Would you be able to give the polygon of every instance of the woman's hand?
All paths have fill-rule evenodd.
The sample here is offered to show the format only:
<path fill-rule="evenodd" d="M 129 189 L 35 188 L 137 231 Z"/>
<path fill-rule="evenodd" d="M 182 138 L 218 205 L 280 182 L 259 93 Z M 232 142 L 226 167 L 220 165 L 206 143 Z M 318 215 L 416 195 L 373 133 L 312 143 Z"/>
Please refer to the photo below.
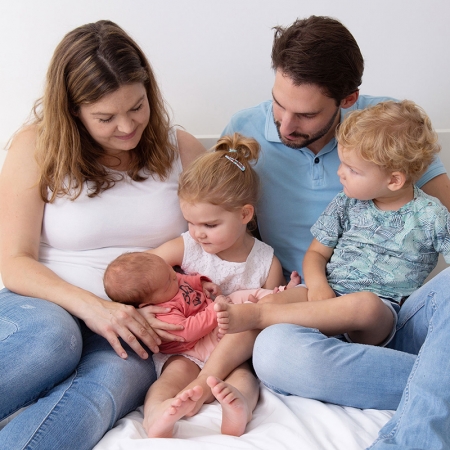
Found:
<path fill-rule="evenodd" d="M 149 323 L 138 311 L 135 307 L 101 299 L 95 304 L 91 303 L 88 312 L 83 315 L 82 319 L 91 330 L 105 338 L 121 358 L 127 358 L 127 354 L 121 343 L 120 338 L 124 341 L 143 359 L 147 359 L 149 355 L 140 343 L 144 344 L 156 354 L 159 350 L 158 346 L 162 341 Z"/>
<path fill-rule="evenodd" d="M 157 319 L 155 315 L 159 313 L 166 313 L 170 312 L 170 309 L 154 305 L 148 305 L 137 310 L 140 315 L 144 318 L 148 325 L 157 336 L 160 344 L 163 341 L 176 341 L 183 342 L 186 340 L 182 337 L 170 333 L 170 331 L 178 331 L 183 330 L 184 327 L 181 325 L 171 324 Z"/>

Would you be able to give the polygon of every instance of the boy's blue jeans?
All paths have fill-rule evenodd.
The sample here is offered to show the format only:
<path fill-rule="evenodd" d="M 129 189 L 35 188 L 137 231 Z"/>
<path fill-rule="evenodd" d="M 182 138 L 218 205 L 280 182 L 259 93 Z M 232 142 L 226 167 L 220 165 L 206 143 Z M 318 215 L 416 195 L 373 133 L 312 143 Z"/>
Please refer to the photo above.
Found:
<path fill-rule="evenodd" d="M 0 293 L 0 421 L 24 406 L 31 405 L 17 416 L 0 431 L 0 446 L 1 450 L 38 449 L 46 450 L 77 449 L 92 449 L 117 420 L 143 403 L 148 388 L 155 379 L 152 357 L 142 361 L 128 346 L 128 360 L 121 359 L 104 338 L 94 333 L 81 324 L 62 308 L 50 302 L 18 295 L 4 288 Z"/>
<path fill-rule="evenodd" d="M 364 408 L 391 409 L 397 411 L 391 420 L 380 430 L 378 438 L 370 448 L 374 450 L 391 449 L 450 449 L 450 267 L 439 274 L 408 298 L 400 310 L 396 335 L 387 348 L 347 343 L 337 339 L 326 337 L 317 330 L 288 324 L 274 325 L 262 331 L 256 341 L 253 358 L 254 367 L 258 376 L 267 386 L 277 392 L 315 399 L 336 404 Z"/>

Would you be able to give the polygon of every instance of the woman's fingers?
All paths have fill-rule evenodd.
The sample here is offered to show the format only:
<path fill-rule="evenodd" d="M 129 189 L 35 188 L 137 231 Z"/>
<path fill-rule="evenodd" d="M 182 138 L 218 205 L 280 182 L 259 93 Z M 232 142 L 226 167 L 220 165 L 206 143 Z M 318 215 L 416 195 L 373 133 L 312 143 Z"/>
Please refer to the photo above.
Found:
<path fill-rule="evenodd" d="M 127 358 L 127 353 L 123 347 L 122 341 L 128 344 L 141 358 L 145 359 L 149 357 L 148 351 L 144 349 L 143 344 L 154 352 L 159 352 L 158 345 L 162 342 L 158 335 L 148 322 L 141 316 L 133 306 L 105 301 L 98 310 L 93 312 L 89 317 L 84 319 L 87 326 L 93 331 L 106 338 L 117 354 L 122 358 Z"/>

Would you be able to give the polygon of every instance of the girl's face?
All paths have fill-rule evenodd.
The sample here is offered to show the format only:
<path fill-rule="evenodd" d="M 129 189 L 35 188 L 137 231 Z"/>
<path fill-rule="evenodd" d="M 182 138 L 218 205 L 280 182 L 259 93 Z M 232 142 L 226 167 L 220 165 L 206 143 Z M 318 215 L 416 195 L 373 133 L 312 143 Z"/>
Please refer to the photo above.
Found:
<path fill-rule="evenodd" d="M 118 90 L 106 95 L 100 100 L 92 104 L 87 104 L 81 105 L 77 115 L 94 140 L 103 148 L 107 155 L 119 156 L 122 152 L 134 149 L 138 144 L 141 138 L 143 132 L 149 122 L 150 114 L 149 104 L 145 87 L 140 83 L 132 84 L 121 86 Z"/>
<path fill-rule="evenodd" d="M 203 250 L 207 253 L 220 255 L 220 253 L 233 248 L 233 246 L 241 245 L 242 236 L 246 234 L 246 225 L 250 221 L 253 214 L 253 207 L 250 214 L 246 208 L 246 205 L 233 211 L 226 210 L 220 206 L 207 203 L 191 203 L 181 200 L 180 204 L 183 215 L 188 223 L 189 228 L 189 232 L 193 239 L 201 245 Z"/>
<path fill-rule="evenodd" d="M 391 194 L 388 188 L 391 178 L 391 174 L 381 168 L 374 163 L 369 162 L 365 160 L 356 152 L 338 145 L 338 152 L 341 163 L 337 172 L 345 194 L 349 197 L 361 200 L 371 200 Z"/>

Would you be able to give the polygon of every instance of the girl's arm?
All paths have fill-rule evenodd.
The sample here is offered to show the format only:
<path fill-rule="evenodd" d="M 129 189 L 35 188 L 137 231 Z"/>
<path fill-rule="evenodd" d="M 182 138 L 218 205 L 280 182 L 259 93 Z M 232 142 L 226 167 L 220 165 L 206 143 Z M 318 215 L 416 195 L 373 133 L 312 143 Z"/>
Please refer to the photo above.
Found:
<path fill-rule="evenodd" d="M 328 283 L 326 275 L 326 265 L 330 259 L 334 249 L 329 247 L 327 247 L 314 238 L 304 257 L 303 266 L 303 271 L 305 279 L 305 283 L 308 289 L 308 300 L 311 301 L 328 299 L 335 297 L 335 293 L 331 288 Z"/>
<path fill-rule="evenodd" d="M 142 358 L 147 358 L 148 354 L 140 344 L 139 340 L 155 351 L 160 341 L 153 329 L 133 307 L 101 299 L 91 293 L 66 282 L 38 261 L 44 206 L 39 190 L 39 169 L 34 156 L 36 136 L 36 128 L 31 126 L 21 131 L 15 137 L 7 154 L 0 178 L 0 268 L 4 285 L 10 290 L 22 295 L 40 298 L 50 301 L 64 308 L 71 314 L 83 320 L 89 328 L 106 338 L 120 357 L 127 358 L 126 353 L 120 342 L 119 337 L 129 344 Z"/>
<path fill-rule="evenodd" d="M 281 285 L 285 285 L 286 281 L 283 275 L 281 264 L 276 256 L 273 256 L 271 267 L 270 266 L 268 277 L 265 283 L 262 287 L 268 289 L 273 289 Z"/>
<path fill-rule="evenodd" d="M 180 266 L 182 263 L 184 255 L 184 241 L 182 235 L 176 238 L 166 242 L 158 247 L 154 249 L 146 250 L 145 252 L 151 253 L 161 257 L 163 259 L 171 266 Z"/>

